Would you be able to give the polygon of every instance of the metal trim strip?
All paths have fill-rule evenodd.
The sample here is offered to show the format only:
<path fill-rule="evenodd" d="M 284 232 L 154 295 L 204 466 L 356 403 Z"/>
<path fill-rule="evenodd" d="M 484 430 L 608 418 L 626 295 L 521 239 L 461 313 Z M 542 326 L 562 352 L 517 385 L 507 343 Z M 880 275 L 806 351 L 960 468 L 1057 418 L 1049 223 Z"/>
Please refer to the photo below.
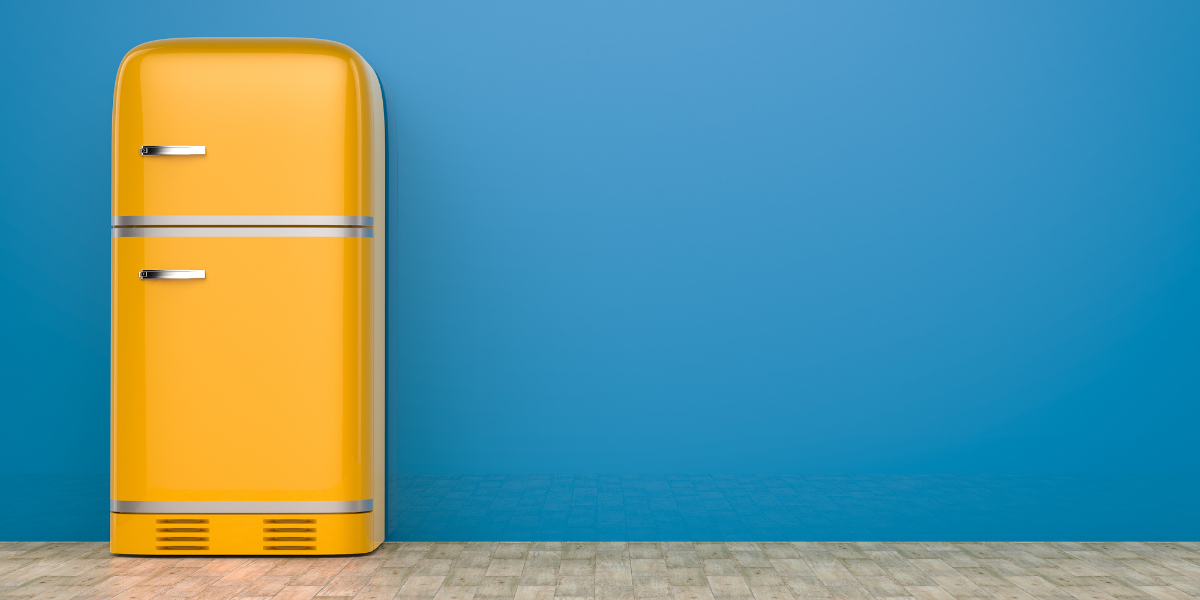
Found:
<path fill-rule="evenodd" d="M 348 237 L 373 238 L 373 230 L 368 228 L 314 227 L 141 227 L 137 228 L 111 228 L 111 238 L 131 237 Z"/>
<path fill-rule="evenodd" d="M 111 223 L 113 227 L 130 226 L 340 226 L 373 226 L 373 217 L 367 216 L 280 215 L 214 215 L 202 216 L 189 215 L 185 216 L 112 216 Z"/>
<path fill-rule="evenodd" d="M 373 511 L 373 499 L 348 501 L 132 501 L 110 500 L 110 512 L 119 513 L 186 514 L 201 514 L 205 513 L 218 514 L 294 514 L 317 513 L 358 513 Z"/>

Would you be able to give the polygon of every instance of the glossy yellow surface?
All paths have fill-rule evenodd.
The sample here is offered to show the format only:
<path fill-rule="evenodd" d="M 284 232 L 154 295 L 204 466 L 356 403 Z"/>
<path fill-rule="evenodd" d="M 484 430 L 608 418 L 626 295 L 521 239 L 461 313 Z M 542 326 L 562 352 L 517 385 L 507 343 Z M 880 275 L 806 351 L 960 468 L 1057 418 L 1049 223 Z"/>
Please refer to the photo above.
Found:
<path fill-rule="evenodd" d="M 112 499 L 126 501 L 317 501 L 374 500 L 371 513 L 320 515 L 323 541 L 318 550 L 264 549 L 260 521 L 273 515 L 112 515 L 113 552 L 144 554 L 327 554 L 369 552 L 384 538 L 384 280 L 385 274 L 384 121 L 380 88 L 371 68 L 349 47 L 319 39 L 170 39 L 144 44 L 128 53 L 118 73 L 113 116 L 113 215 L 338 215 L 375 217 L 374 238 L 278 237 L 124 237 L 112 239 Z M 205 518 L 223 531 L 206 550 L 163 549 L 147 540 L 158 519 Z M 208 154 L 198 156 L 141 157 L 142 145 L 204 145 Z M 204 280 L 140 280 L 141 269 L 205 269 Z"/>
<path fill-rule="evenodd" d="M 367 513 L 345 514 L 297 514 L 275 515 L 218 514 L 174 515 L 111 514 L 112 537 L 111 552 L 123 554 L 230 555 L 358 554 L 372 551 L 380 543 L 372 539 L 372 530 L 380 512 L 374 511 Z"/>
<path fill-rule="evenodd" d="M 371 498 L 372 418 L 371 238 L 311 238 L 168 237 L 113 239 L 113 422 L 114 498 L 122 500 L 355 500 Z M 205 280 L 140 280 L 137 272 L 146 269 L 205 269 Z"/>
<path fill-rule="evenodd" d="M 113 173 L 114 215 L 331 215 L 374 216 L 375 186 L 382 185 L 382 165 L 373 155 L 383 142 L 382 101 L 376 76 L 361 56 L 348 47 L 331 41 L 287 38 L 196 38 L 153 41 L 132 49 L 121 63 L 116 84 L 113 123 Z M 142 145 L 206 146 L 205 156 L 143 157 L 137 152 Z"/>

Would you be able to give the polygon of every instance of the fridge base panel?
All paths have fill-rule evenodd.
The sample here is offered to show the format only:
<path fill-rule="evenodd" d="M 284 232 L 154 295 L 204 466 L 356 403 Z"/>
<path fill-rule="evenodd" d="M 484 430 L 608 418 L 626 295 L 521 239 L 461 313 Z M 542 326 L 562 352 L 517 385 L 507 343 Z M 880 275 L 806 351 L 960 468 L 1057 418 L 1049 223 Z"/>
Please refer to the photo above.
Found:
<path fill-rule="evenodd" d="M 118 554 L 151 555 L 327 555 L 360 554 L 371 552 L 383 542 L 372 535 L 376 511 L 362 513 L 340 514 L 149 514 L 111 513 L 111 552 Z"/>

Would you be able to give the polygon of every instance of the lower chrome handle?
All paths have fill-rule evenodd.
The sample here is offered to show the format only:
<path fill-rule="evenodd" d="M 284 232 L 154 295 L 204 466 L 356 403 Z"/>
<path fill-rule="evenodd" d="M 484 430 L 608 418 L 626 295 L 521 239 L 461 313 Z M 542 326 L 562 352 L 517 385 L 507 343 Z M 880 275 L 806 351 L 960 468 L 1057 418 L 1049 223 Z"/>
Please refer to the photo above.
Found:
<path fill-rule="evenodd" d="M 144 269 L 139 272 L 139 279 L 205 279 L 205 270 L 166 270 Z"/>

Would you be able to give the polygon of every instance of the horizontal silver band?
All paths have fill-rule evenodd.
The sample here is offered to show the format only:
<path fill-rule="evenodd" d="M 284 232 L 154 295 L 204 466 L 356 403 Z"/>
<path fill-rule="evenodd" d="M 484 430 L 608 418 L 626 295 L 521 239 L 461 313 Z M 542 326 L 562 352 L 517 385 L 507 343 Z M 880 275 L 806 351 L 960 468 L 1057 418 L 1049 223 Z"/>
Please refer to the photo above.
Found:
<path fill-rule="evenodd" d="M 112 226 L 321 226 L 373 226 L 373 217 L 365 216 L 275 215 L 214 215 L 210 216 L 189 215 L 185 216 L 112 216 Z"/>
<path fill-rule="evenodd" d="M 373 511 L 373 499 L 348 501 L 132 501 L 110 500 L 110 512 L 121 513 L 188 514 L 212 513 L 217 514 L 231 513 L 252 514 L 293 514 L 316 513 L 357 513 Z"/>
<path fill-rule="evenodd" d="M 373 230 L 366 228 L 298 227 L 142 227 L 138 228 L 113 228 L 111 236 L 115 238 L 128 237 L 346 237 L 373 238 Z"/>

